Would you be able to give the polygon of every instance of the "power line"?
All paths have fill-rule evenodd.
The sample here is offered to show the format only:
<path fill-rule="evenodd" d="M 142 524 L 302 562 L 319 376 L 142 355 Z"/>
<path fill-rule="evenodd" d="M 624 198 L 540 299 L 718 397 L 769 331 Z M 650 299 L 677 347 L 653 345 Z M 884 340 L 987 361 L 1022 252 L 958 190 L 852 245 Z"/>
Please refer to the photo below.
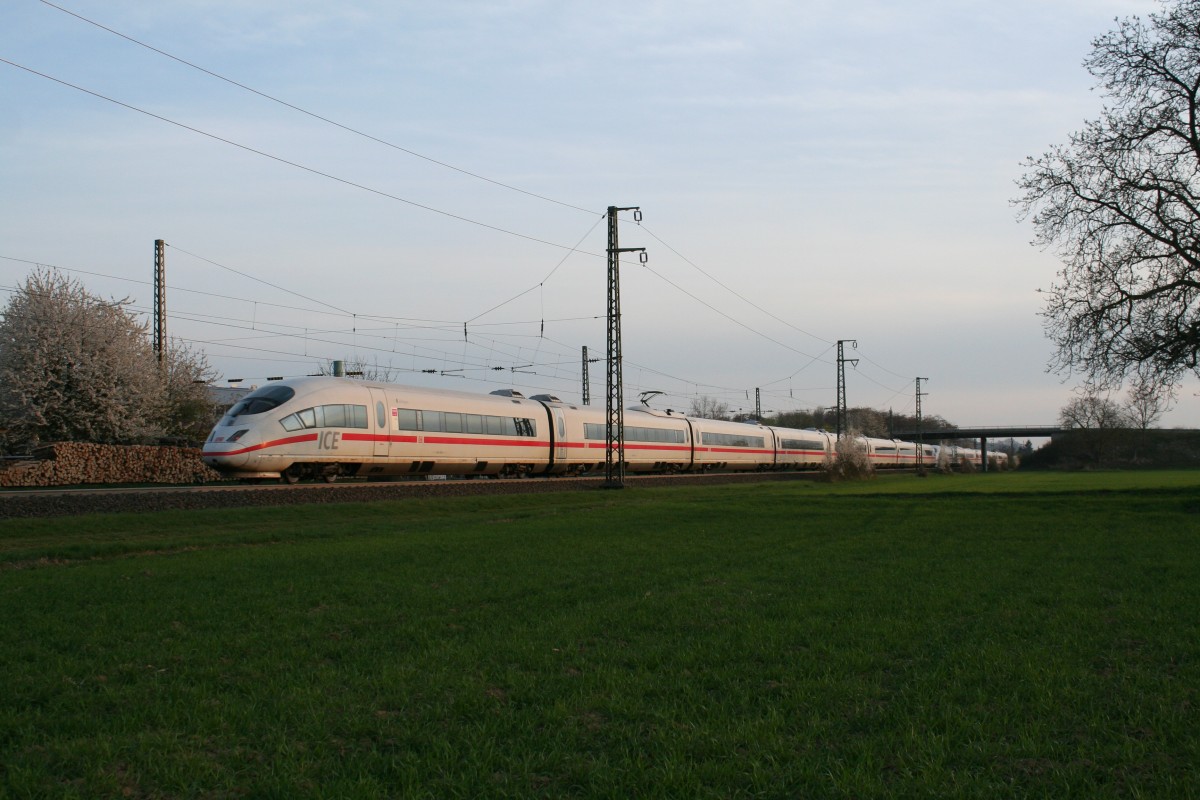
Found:
<path fill-rule="evenodd" d="M 290 294 L 310 302 L 327 307 L 343 314 L 351 315 L 351 312 L 318 299 L 312 298 L 297 292 L 237 270 L 207 258 L 189 252 L 177 246 L 167 243 L 172 249 L 189 256 L 232 273 L 263 284 L 274 289 Z"/>
<path fill-rule="evenodd" d="M 599 215 L 591 227 L 580 238 L 570 250 L 546 276 L 542 281 L 517 295 L 467 320 L 464 324 L 468 324 L 520 298 L 545 284 L 558 270 L 572 253 L 579 252 L 578 247 L 595 229 L 600 221 L 604 219 L 604 215 Z"/>
<path fill-rule="evenodd" d="M 49 1 L 40 0 L 43 4 L 178 63 L 317 120 L 396 150 L 468 176 L 541 200 L 588 213 L 596 213 L 588 209 L 551 198 L 498 181 L 425 155 L 372 135 L 296 105 L 165 51 Z M 469 320 L 471 322 L 525 295 L 544 284 L 578 246 L 571 248 L 454 214 L 348 180 L 241 144 L 136 107 L 5 59 L 0 61 L 47 79 L 199 134 L 316 175 L 436 213 L 510 235 L 568 250 L 567 254 L 541 283 Z M 646 229 L 653 238 L 707 278 L 755 309 L 795 331 L 823 342 L 828 341 L 785 320 L 752 301 L 704 270 L 650 230 Z M 818 360 L 757 330 L 710 305 L 658 273 L 653 274 L 711 310 L 751 332 L 788 349 L 811 358 L 810 364 Z M 271 287 L 349 315 L 348 311 L 254 277 L 175 247 L 180 251 Z M 902 376 L 869 359 L 865 359 L 880 369 L 898 377 Z M 866 376 L 870 380 L 885 389 L 891 388 Z"/>
<path fill-rule="evenodd" d="M 253 338 L 302 339 L 307 343 L 341 348 L 349 346 L 378 353 L 441 361 L 463 369 L 488 369 L 490 362 L 477 356 L 418 345 L 433 341 L 425 337 L 397 336 L 401 328 L 398 323 L 392 328 L 315 328 L 294 323 L 176 310 L 176 319 L 198 324 L 212 325 L 257 334 L 229 339 L 176 337 L 181 341 L 267 353 L 273 356 L 286 355 L 319 357 L 306 351 L 302 354 L 279 349 L 236 344 Z M 630 362 L 632 368 L 701 390 L 705 393 L 740 397 L 746 388 L 719 385 L 684 377 L 643 364 Z M 497 334 L 492 335 L 487 346 L 494 352 L 499 345 L 499 338 L 527 338 L 551 344 L 559 349 L 563 360 L 538 364 L 558 368 L 575 366 L 574 351 L 578 348 L 541 334 Z M 420 325 L 406 324 L 402 330 L 447 334 L 440 340 L 443 345 L 459 341 L 456 331 L 458 323 L 427 320 L 418 320 L 429 324 Z M 61 267 L 46 263 L 0 255 L 4 259 L 145 285 L 149 282 L 115 276 L 95 271 Z M 286 310 L 311 311 L 306 309 L 203 292 L 197 294 Z M 538 324 L 537 320 L 479 323 L 476 327 L 504 327 Z M 368 315 L 321 311 L 317 313 L 349 319 L 372 319 Z M 595 320 L 597 316 L 548 319 L 540 322 L 565 322 Z M 522 353 L 506 353 L 505 358 L 513 362 L 529 360 Z M 895 395 L 900 393 L 862 373 L 858 374 Z M 133 303 L 126 303 L 125 307 L 144 316 L 149 311 Z M 477 337 L 469 337 L 464 346 L 483 347 Z M 789 377 L 793 377 L 816 361 L 819 355 Z M 396 342 L 404 342 L 407 351 L 396 350 Z M 686 398 L 695 394 L 669 393 L 674 396 Z M 224 267 L 209 259 L 197 256 L 201 260 Z M 340 337 L 354 337 L 354 344 Z M 281 288 L 264 281 L 264 285 Z M 565 378 L 573 386 L 575 380 Z M 770 386 L 781 381 L 764 384 Z"/>
<path fill-rule="evenodd" d="M 479 180 L 547 202 L 588 213 L 597 213 L 592 210 L 544 196 L 470 171 L 436 159 L 377 137 L 305 109 L 174 55 L 46 0 L 39 0 L 44 4 L 151 51 L 263 98 L 328 124 L 396 150 Z"/>
<path fill-rule="evenodd" d="M 646 265 L 642 265 L 645 270 L 682 293 L 719 315 L 750 332 L 785 349 L 814 360 L 818 358 L 808 354 L 757 330 L 724 312 L 685 289 Z"/>
<path fill-rule="evenodd" d="M 435 213 L 492 230 L 539 243 L 567 250 L 569 255 L 575 252 L 583 252 L 589 255 L 599 255 L 578 250 L 578 242 L 574 247 L 569 247 L 485 223 L 445 211 L 354 182 L 242 144 L 176 121 L 117 100 L 107 96 L 5 59 L 0 58 L 1 61 L 17 68 L 120 106 L 247 151 L 337 182 Z M 813 356 L 784 343 L 755 329 L 704 301 L 652 269 L 646 268 L 654 275 L 678 290 L 726 319 L 767 340 L 796 353 L 815 360 Z M 648 231 L 652 237 L 661 243 L 702 274 L 754 308 L 798 332 L 824 342 L 828 341 L 793 325 L 751 301 L 702 269 L 654 234 Z M 264 281 L 260 281 L 270 286 L 345 313 L 350 312 Z M 537 285 L 474 317 L 476 319 L 532 291 Z M 214 265 L 247 277 L 252 277 L 210 260 Z M 539 285 L 543 285 L 565 261 L 565 257 Z M 183 254 L 188 252 L 177 247 Z M 215 77 L 225 78 L 214 73 Z M 193 256 L 206 261 L 203 257 Z M 46 3 L 56 8 L 52 3 Z"/>
<path fill-rule="evenodd" d="M 250 299 L 243 296 L 233 296 L 172 285 L 168 287 L 173 291 L 264 307 L 313 314 L 396 323 L 403 322 L 407 327 L 450 331 L 458 329 L 460 322 L 451 320 L 434 320 L 406 317 L 394 317 L 360 314 L 340 310 L 332 311 L 293 306 Z M 131 278 L 75 267 L 67 267 L 46 262 L 1 255 L 0 259 L 28 264 L 38 267 L 46 267 L 67 273 L 93 276 L 143 286 L 151 286 L 149 281 Z M 246 275 L 251 279 L 275 288 L 274 284 Z M 193 256 L 203 261 L 219 266 L 224 266 L 200 256 Z M 482 323 L 487 327 L 509 323 Z M 179 252 L 192 255 L 181 249 Z M 327 304 L 327 308 L 337 308 Z M 308 298 L 293 292 L 304 299 Z"/>
<path fill-rule="evenodd" d="M 113 104 L 268 159 L 341 184 L 453 219 L 510 236 L 565 250 L 573 250 L 570 247 L 486 223 L 411 200 L 343 178 L 237 142 L 126 103 L 1 57 L 1 62 L 31 74 L 76 90 Z"/>
<path fill-rule="evenodd" d="M 755 303 L 721 281 L 700 267 L 643 225 L 643 229 L 653 238 L 701 274 L 725 290 L 755 309 L 795 331 L 832 346 L 833 342 L 796 326 Z"/>

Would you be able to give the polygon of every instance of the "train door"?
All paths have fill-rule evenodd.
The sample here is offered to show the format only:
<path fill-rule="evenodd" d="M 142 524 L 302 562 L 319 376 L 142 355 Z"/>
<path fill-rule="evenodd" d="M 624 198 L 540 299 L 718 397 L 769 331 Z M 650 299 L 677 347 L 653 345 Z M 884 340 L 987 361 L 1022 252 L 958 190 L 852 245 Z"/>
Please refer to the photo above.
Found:
<path fill-rule="evenodd" d="M 386 395 L 383 391 L 371 388 L 370 392 L 372 403 L 372 408 L 369 414 L 374 420 L 375 434 L 372 438 L 373 444 L 373 456 L 378 457 L 385 457 L 389 456 L 390 414 L 386 400 Z"/>
<path fill-rule="evenodd" d="M 566 463 L 568 457 L 567 430 L 563 413 L 560 408 L 554 408 L 553 412 L 554 424 L 557 429 L 553 432 L 555 443 L 555 463 Z"/>

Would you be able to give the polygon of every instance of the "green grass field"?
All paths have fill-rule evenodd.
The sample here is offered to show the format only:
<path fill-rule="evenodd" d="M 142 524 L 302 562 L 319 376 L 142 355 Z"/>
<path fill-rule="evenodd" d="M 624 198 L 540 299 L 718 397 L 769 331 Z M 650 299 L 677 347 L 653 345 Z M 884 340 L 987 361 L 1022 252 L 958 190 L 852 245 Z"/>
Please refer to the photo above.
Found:
<path fill-rule="evenodd" d="M 797 797 L 1200 797 L 1200 472 L 885 477 L 860 484 L 773 483 L 742 487 L 651 489 L 327 506 L 10 521 L 0 523 L 0 797 L 412 797 L 792 798 Z"/>

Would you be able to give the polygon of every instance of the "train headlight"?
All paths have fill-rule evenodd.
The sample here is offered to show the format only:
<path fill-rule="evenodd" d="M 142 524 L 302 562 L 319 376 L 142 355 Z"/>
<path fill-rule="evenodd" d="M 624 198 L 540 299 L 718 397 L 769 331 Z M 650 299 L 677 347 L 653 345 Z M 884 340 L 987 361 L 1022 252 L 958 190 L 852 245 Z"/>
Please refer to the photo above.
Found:
<path fill-rule="evenodd" d="M 228 442 L 235 442 L 239 440 L 243 435 L 249 432 L 249 429 L 240 429 L 234 433 L 225 440 Z"/>

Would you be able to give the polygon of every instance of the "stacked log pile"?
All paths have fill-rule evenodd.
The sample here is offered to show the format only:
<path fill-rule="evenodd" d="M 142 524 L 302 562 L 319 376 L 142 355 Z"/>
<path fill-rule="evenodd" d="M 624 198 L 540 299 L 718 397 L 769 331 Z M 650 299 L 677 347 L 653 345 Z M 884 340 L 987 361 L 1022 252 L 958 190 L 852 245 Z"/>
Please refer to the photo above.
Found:
<path fill-rule="evenodd" d="M 78 443 L 58 443 L 36 450 L 34 460 L 13 462 L 0 470 L 0 487 L 53 486 L 85 484 L 156 483 L 175 484 L 198 483 L 220 480 L 220 474 L 204 465 L 200 457 L 200 451 L 194 448 L 162 446 L 127 446 Z"/>

